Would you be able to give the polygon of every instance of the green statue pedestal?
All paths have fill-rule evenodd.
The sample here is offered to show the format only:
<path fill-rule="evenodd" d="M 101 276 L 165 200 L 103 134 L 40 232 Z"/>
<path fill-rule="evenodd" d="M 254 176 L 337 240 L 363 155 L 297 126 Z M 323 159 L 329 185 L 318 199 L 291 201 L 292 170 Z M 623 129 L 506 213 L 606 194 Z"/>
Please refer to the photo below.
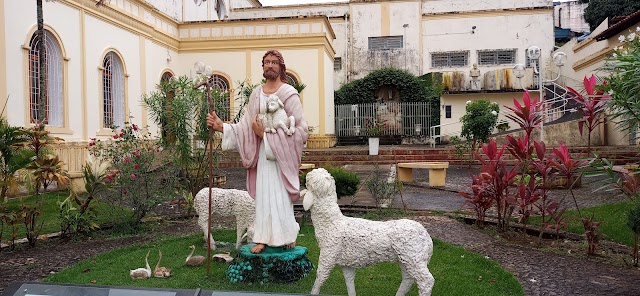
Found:
<path fill-rule="evenodd" d="M 282 247 L 266 247 L 260 254 L 254 254 L 250 252 L 251 248 L 256 244 L 247 244 L 240 247 L 239 252 L 235 259 L 224 273 L 231 283 L 250 282 L 257 282 L 261 283 L 274 282 L 294 282 L 307 276 L 314 267 L 313 264 L 306 255 L 308 250 L 305 247 L 297 246 L 291 249 L 285 249 Z"/>

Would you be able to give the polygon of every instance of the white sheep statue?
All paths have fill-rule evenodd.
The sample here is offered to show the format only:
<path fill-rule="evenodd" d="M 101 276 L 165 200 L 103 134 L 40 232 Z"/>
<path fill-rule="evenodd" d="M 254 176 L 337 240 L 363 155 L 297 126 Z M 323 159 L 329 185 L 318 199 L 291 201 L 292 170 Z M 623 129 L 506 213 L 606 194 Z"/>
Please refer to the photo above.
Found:
<path fill-rule="evenodd" d="M 430 295 L 435 281 L 428 268 L 428 264 L 433 252 L 433 242 L 425 228 L 418 222 L 405 219 L 382 222 L 343 216 L 337 202 L 335 182 L 332 176 L 323 168 L 313 170 L 307 174 L 306 187 L 301 193 L 304 197 L 303 202 L 304 210 L 311 210 L 311 216 L 320 250 L 316 279 L 310 294 L 318 294 L 322 285 L 336 265 L 342 268 L 349 296 L 356 296 L 354 283 L 355 269 L 382 262 L 399 262 L 402 273 L 402 281 L 396 295 L 405 295 L 416 281 L 420 296 Z"/>
<path fill-rule="evenodd" d="M 236 249 L 239 248 L 244 237 L 246 237 L 248 242 L 252 242 L 255 217 L 255 201 L 246 191 L 231 189 L 212 188 L 212 206 L 211 213 L 226 217 L 234 216 L 236 220 L 237 235 L 236 242 Z M 209 187 L 200 190 L 196 195 L 194 201 L 194 207 L 198 215 L 198 224 L 204 232 L 204 239 L 207 240 L 207 228 L 208 224 L 207 217 L 207 212 L 209 193 Z M 211 249 L 215 250 L 215 241 L 211 236 Z"/>
<path fill-rule="evenodd" d="M 285 111 L 283 102 L 274 94 L 270 94 L 272 95 L 268 95 L 266 102 L 266 112 L 259 114 L 259 118 L 261 119 L 265 133 L 276 133 L 278 128 L 280 128 L 288 135 L 292 135 L 295 131 L 295 120 L 294 116 L 287 116 Z"/>

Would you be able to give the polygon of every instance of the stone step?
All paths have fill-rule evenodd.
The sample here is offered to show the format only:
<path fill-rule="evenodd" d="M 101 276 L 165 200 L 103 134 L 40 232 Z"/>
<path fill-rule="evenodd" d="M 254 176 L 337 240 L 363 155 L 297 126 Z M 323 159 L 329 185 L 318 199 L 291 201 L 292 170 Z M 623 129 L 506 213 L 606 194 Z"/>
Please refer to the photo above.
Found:
<path fill-rule="evenodd" d="M 430 148 L 423 146 L 383 146 L 380 148 L 379 155 L 368 155 L 368 146 L 351 146 L 349 147 L 337 147 L 325 149 L 304 149 L 303 154 L 302 163 L 314 163 L 318 166 L 325 165 L 341 166 L 348 164 L 361 164 L 365 165 L 378 164 L 394 164 L 398 162 L 439 161 L 446 161 L 453 165 L 468 164 L 472 158 L 470 153 L 465 153 L 462 155 L 456 155 L 454 148 Z M 606 146 L 604 147 L 596 147 L 592 149 L 598 152 L 601 156 L 608 159 L 616 164 L 624 164 L 640 158 L 636 147 L 630 146 Z M 220 167 L 241 167 L 241 162 L 239 153 L 227 151 L 220 162 Z M 573 157 L 582 158 L 588 158 L 591 154 L 587 154 L 587 147 L 570 147 L 569 150 Z M 504 156 L 509 164 L 513 164 L 518 161 L 505 150 Z M 547 149 L 547 156 L 550 157 L 554 156 L 552 149 Z M 478 164 L 477 160 L 472 162 Z"/>

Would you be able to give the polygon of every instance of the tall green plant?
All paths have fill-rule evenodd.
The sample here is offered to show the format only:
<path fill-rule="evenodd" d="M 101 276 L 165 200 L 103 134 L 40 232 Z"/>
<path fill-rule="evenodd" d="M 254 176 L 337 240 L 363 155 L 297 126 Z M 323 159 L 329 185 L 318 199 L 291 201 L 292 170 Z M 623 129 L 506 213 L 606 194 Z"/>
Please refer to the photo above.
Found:
<path fill-rule="evenodd" d="M 202 187 L 204 178 L 207 173 L 206 165 L 208 158 L 204 148 L 210 139 L 209 131 L 206 125 L 206 115 L 209 109 L 204 88 L 194 89 L 195 82 L 184 75 L 160 84 L 158 90 L 148 95 L 144 95 L 142 100 L 149 107 L 151 119 L 159 125 L 166 131 L 161 138 L 161 144 L 165 152 L 180 169 L 180 177 L 179 181 L 182 188 L 195 196 Z M 216 111 L 220 116 L 230 118 L 229 111 L 225 109 L 229 94 L 221 92 L 216 89 L 212 89 L 210 94 L 213 99 Z M 239 114 L 235 115 L 232 121 L 237 122 L 255 85 L 247 83 L 240 83 L 237 95 L 241 108 Z M 217 148 L 213 156 L 215 164 L 220 156 L 220 152 Z M 171 135 L 170 142 L 166 135 Z"/>
<path fill-rule="evenodd" d="M 29 189 L 33 192 L 36 197 L 33 204 L 21 204 L 21 211 L 23 219 L 23 223 L 27 231 L 27 239 L 30 246 L 35 246 L 42 224 L 37 225 L 38 217 L 42 215 L 42 208 L 44 196 L 40 191 L 41 187 L 45 191 L 54 182 L 60 185 L 67 185 L 70 180 L 66 171 L 63 167 L 64 163 L 53 152 L 51 146 L 63 140 L 59 137 L 51 137 L 43 124 L 38 124 L 27 130 L 27 141 L 20 144 L 33 152 L 34 157 L 33 161 L 25 168 L 28 172 L 25 176 Z"/>
<path fill-rule="evenodd" d="M 18 180 L 16 177 L 16 172 L 21 169 L 26 167 L 32 160 L 33 155 L 32 151 L 21 146 L 20 144 L 28 140 L 28 136 L 26 132 L 23 128 L 10 126 L 5 118 L 1 116 L 0 121 L 0 199 L 6 202 L 9 194 L 16 193 L 18 186 Z"/>
<path fill-rule="evenodd" d="M 306 88 L 306 84 L 305 84 L 301 82 L 297 82 L 293 79 L 291 77 L 287 77 L 288 83 L 289 84 L 295 88 L 299 94 Z"/>

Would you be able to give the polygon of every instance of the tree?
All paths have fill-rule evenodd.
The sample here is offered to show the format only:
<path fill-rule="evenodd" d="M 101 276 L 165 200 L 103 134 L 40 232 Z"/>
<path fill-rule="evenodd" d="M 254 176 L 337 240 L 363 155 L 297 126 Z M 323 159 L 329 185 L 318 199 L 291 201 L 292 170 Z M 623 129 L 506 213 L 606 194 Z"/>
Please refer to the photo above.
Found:
<path fill-rule="evenodd" d="M 633 13 L 640 9 L 640 1 L 618 0 L 581 0 L 582 3 L 589 3 L 588 7 L 585 10 L 584 19 L 589 24 L 591 32 L 592 31 L 607 18 L 611 19 L 617 16 L 625 16 Z"/>
<path fill-rule="evenodd" d="M 486 142 L 491 134 L 497 123 L 499 108 L 498 103 L 491 103 L 485 100 L 479 100 L 474 102 L 468 101 L 466 107 L 466 113 L 462 116 L 461 121 L 463 125 L 461 135 L 470 141 L 472 150 L 475 150 L 478 144 Z"/>

